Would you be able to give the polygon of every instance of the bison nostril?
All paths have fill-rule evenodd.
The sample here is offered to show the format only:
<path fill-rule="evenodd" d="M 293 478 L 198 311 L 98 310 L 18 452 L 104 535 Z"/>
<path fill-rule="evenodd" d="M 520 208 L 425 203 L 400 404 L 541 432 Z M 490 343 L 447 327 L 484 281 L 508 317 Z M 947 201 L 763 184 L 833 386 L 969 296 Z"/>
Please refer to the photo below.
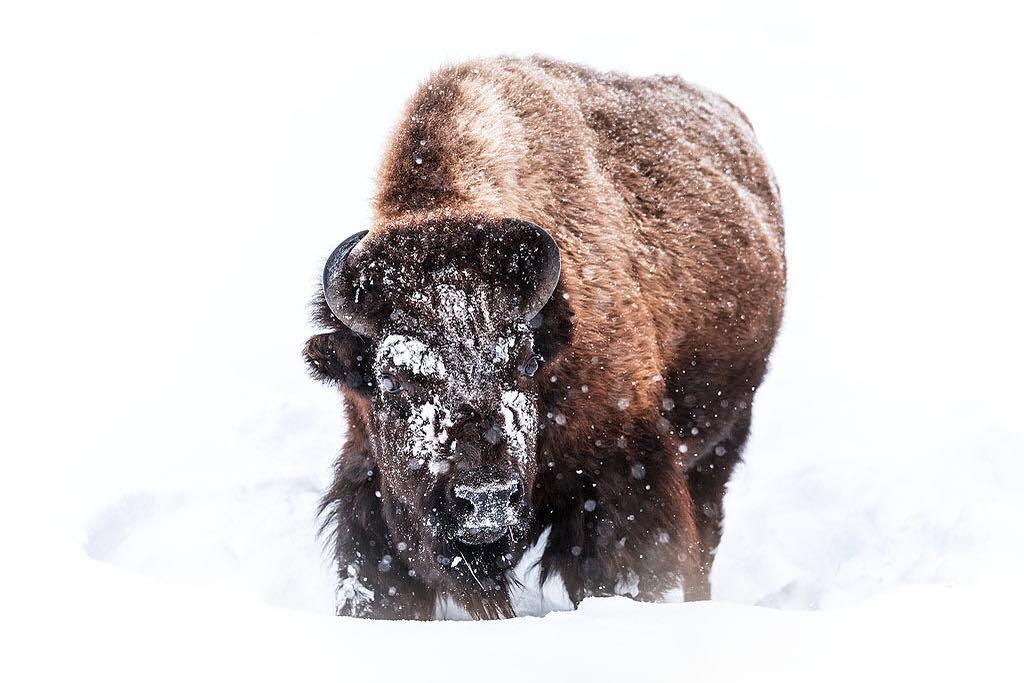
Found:
<path fill-rule="evenodd" d="M 446 488 L 446 497 L 454 512 L 459 516 L 464 516 L 472 513 L 474 508 L 470 500 L 463 496 L 461 491 L 459 491 L 460 487 L 456 486 L 454 482 L 449 482 Z"/>
<path fill-rule="evenodd" d="M 523 485 L 519 482 L 515 480 L 513 490 L 509 498 L 510 504 L 518 504 L 522 499 Z"/>
<path fill-rule="evenodd" d="M 460 517 L 468 516 L 473 513 L 474 507 L 470 501 L 464 498 L 457 496 L 453 497 L 453 509 L 456 515 Z"/>

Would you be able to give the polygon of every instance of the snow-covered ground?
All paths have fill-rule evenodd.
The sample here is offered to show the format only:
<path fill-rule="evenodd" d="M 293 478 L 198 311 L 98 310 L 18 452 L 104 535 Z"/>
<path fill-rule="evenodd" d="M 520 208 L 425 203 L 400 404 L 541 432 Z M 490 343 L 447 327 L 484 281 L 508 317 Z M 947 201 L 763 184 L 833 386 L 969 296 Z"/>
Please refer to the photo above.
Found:
<path fill-rule="evenodd" d="M 2 567 L 3 680 L 268 679 L 406 677 L 418 680 L 680 680 L 768 680 L 1013 678 L 1021 673 L 1015 638 L 1024 609 L 1024 502 L 1020 293 L 1022 107 L 1013 19 L 979 3 L 959 11 L 865 6 L 827 13 L 816 5 L 663 7 L 641 3 L 574 9 L 522 2 L 487 17 L 481 5 L 344 7 L 340 4 L 180 2 L 162 6 L 28 3 L 0 9 L 0 190 L 3 402 Z M 676 72 L 726 95 L 748 112 L 779 178 L 786 212 L 790 283 L 786 321 L 768 380 L 759 394 L 748 457 L 728 493 L 726 530 L 713 577 L 714 603 L 642 605 L 624 599 L 588 600 L 579 611 L 496 623 L 375 623 L 333 618 L 333 580 L 315 533 L 314 507 L 345 429 L 334 393 L 307 380 L 298 351 L 310 330 L 305 311 L 324 258 L 341 238 L 365 226 L 376 164 L 384 139 L 417 80 L 444 61 L 505 52 L 537 52 L 635 73 Z M 524 595 L 523 612 L 539 615 L 562 604 L 554 589 L 543 599 Z"/>

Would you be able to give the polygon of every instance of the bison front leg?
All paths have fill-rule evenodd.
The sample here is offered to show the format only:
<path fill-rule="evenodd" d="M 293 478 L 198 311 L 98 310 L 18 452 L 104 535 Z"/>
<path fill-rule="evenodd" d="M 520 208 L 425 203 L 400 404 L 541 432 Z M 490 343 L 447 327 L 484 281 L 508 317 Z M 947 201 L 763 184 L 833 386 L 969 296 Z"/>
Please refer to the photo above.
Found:
<path fill-rule="evenodd" d="M 691 518 L 680 520 L 669 514 L 656 522 L 657 526 L 649 527 L 636 523 L 640 514 L 658 514 L 646 509 L 638 514 L 630 512 L 620 518 L 622 523 L 613 522 L 614 514 L 593 522 L 573 520 L 568 524 L 553 524 L 542 563 L 546 575 L 560 575 L 571 602 L 576 605 L 586 597 L 621 595 L 648 602 L 662 601 L 669 593 L 683 587 L 686 601 L 709 599 L 709 586 L 701 565 L 696 530 Z"/>
<path fill-rule="evenodd" d="M 434 618 L 435 592 L 423 583 L 401 560 L 401 547 L 395 547 L 384 518 L 381 499 L 376 496 L 379 475 L 371 462 L 356 447 L 359 440 L 353 439 L 336 466 L 334 484 L 322 502 L 328 517 L 324 526 L 331 531 L 338 571 L 338 584 L 336 592 L 336 611 L 338 615 L 380 619 L 404 619 L 425 620 Z"/>
<path fill-rule="evenodd" d="M 434 618 L 435 592 L 409 575 L 403 570 L 389 566 L 387 554 L 378 562 L 376 568 L 370 568 L 369 563 L 357 561 L 339 564 L 339 582 L 336 594 L 336 613 L 340 616 L 380 619 L 428 620 Z"/>
<path fill-rule="evenodd" d="M 364 618 L 426 620 L 434 618 L 436 592 L 424 584 L 399 559 L 399 550 L 393 547 L 385 530 L 372 522 L 380 518 L 379 511 L 371 512 L 365 509 L 337 509 L 335 516 L 338 521 L 336 547 L 339 580 L 336 592 L 336 613 L 340 616 L 351 616 Z"/>
<path fill-rule="evenodd" d="M 561 575 L 569 596 L 575 604 L 587 596 L 627 595 L 643 601 L 660 601 L 671 591 L 684 587 L 686 600 L 708 599 L 707 575 L 702 571 L 699 536 L 683 471 L 656 434 L 634 436 L 632 451 L 611 451 L 580 457 L 575 461 L 594 464 L 577 468 L 575 477 L 565 471 L 553 484 L 562 488 L 554 497 L 543 501 L 543 509 L 551 510 L 539 522 L 552 526 L 541 565 L 546 575 Z"/>

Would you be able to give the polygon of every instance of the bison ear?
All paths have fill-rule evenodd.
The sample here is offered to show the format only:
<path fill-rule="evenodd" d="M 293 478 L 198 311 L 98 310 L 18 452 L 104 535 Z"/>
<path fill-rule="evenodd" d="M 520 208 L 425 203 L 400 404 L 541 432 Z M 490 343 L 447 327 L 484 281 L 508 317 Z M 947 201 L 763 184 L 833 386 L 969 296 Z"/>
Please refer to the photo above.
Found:
<path fill-rule="evenodd" d="M 518 308 L 524 321 L 529 321 L 540 312 L 551 297 L 559 281 L 561 261 L 559 249 L 554 239 L 547 231 L 533 223 L 519 219 L 506 219 L 503 223 L 502 241 L 510 241 L 514 246 L 508 254 L 509 260 L 504 266 L 509 276 L 518 280 L 517 284 L 521 289 L 521 301 Z"/>
<path fill-rule="evenodd" d="M 349 258 L 351 253 L 369 232 L 365 230 L 354 234 L 346 239 L 337 246 L 328 258 L 323 273 L 323 296 L 330 310 L 337 320 L 359 335 L 370 336 L 376 331 L 365 311 L 365 306 L 361 306 L 360 295 L 361 291 L 359 274 L 354 269 Z"/>
<path fill-rule="evenodd" d="M 315 379 L 330 384 L 344 385 L 357 390 L 367 387 L 369 347 L 369 341 L 347 330 L 333 332 L 315 335 L 308 340 L 303 351 L 303 356 L 310 373 Z"/>

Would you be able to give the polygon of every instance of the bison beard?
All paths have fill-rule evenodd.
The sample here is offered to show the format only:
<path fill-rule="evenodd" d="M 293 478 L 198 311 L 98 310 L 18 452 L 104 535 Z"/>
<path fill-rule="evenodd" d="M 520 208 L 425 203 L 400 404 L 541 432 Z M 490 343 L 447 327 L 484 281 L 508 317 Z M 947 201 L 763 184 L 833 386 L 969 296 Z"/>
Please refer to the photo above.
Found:
<path fill-rule="evenodd" d="M 377 618 L 431 619 L 439 599 L 452 598 L 476 618 L 512 617 L 513 568 L 549 529 L 540 562 L 542 580 L 558 575 L 575 603 L 590 595 L 626 594 L 653 601 L 684 585 L 687 600 L 710 597 L 708 577 L 721 532 L 722 496 L 749 432 L 753 393 L 762 379 L 782 313 L 785 271 L 777 190 L 744 116 L 725 100 L 673 78 L 631 79 L 549 60 L 488 59 L 437 73 L 414 97 L 385 158 L 372 228 L 341 243 L 328 260 L 314 318 L 326 331 L 308 340 L 304 355 L 314 376 L 341 388 L 349 431 L 321 510 L 339 568 L 338 614 Z"/>

